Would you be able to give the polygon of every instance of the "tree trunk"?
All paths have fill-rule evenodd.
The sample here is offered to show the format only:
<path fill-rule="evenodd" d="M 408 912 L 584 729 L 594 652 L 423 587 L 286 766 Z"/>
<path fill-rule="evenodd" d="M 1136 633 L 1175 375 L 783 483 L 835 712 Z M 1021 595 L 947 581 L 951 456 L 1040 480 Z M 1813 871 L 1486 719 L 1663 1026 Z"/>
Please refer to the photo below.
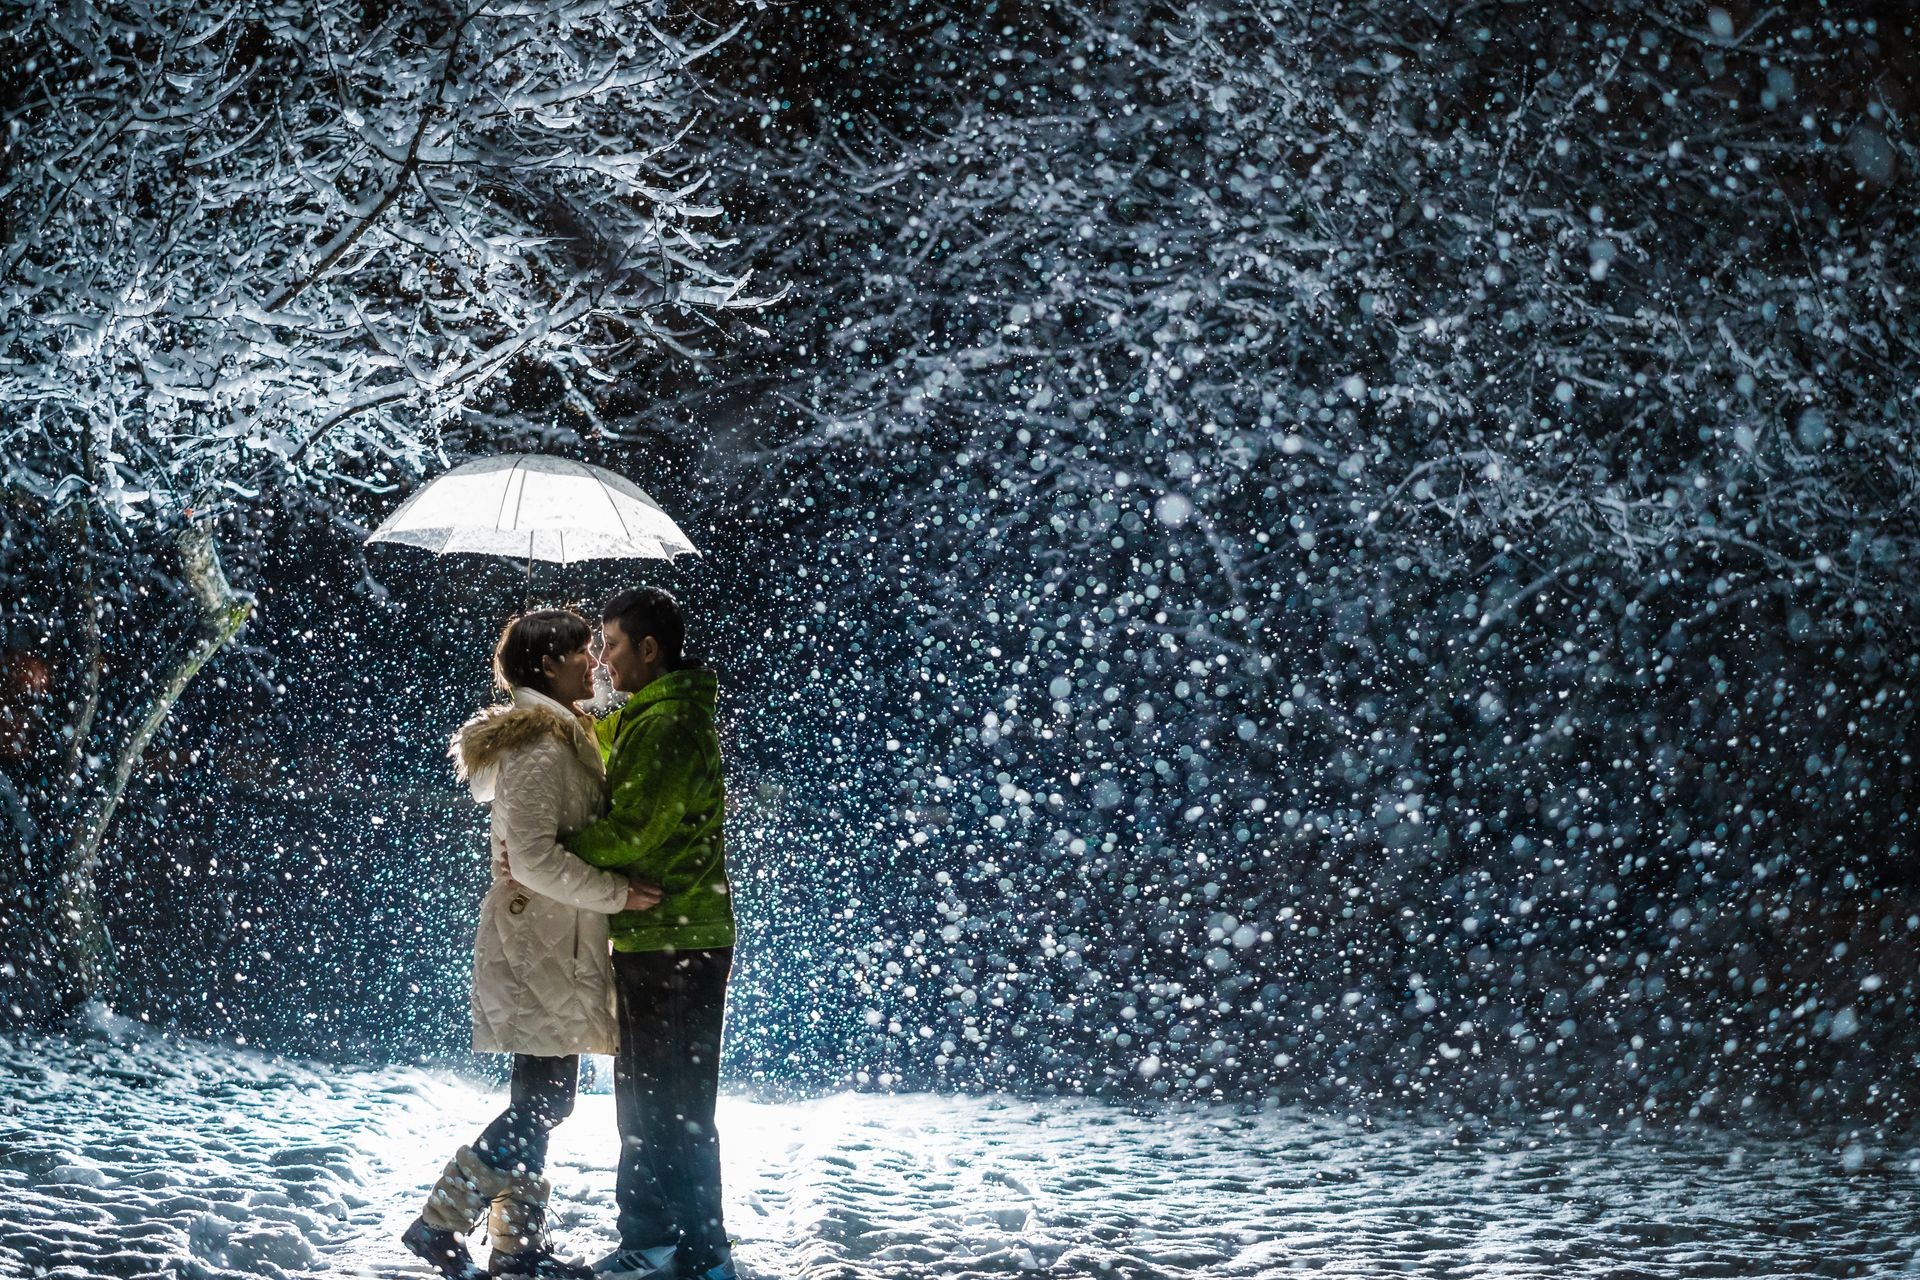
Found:
<path fill-rule="evenodd" d="M 88 502 L 78 498 L 57 521 L 69 549 L 65 558 L 64 589 L 71 603 L 76 634 L 73 687 L 77 690 L 73 701 L 69 703 L 68 734 L 59 780 L 61 796 L 76 795 L 83 776 L 86 744 L 91 735 L 99 704 L 102 680 L 103 654 L 99 610 L 94 583 L 91 514 Z"/>
<path fill-rule="evenodd" d="M 154 735 L 165 722 L 183 691 L 205 664 L 232 640 L 252 613 L 252 600 L 236 594 L 227 580 L 211 530 L 197 523 L 188 525 L 177 538 L 183 574 L 200 611 L 194 627 L 170 655 L 129 731 L 113 748 L 104 782 L 90 791 L 74 815 L 71 838 L 62 860 L 55 927 L 59 952 L 61 1001 L 69 1009 L 103 997 L 112 985 L 115 957 L 98 895 L 97 874 L 100 852 L 126 785 Z"/>

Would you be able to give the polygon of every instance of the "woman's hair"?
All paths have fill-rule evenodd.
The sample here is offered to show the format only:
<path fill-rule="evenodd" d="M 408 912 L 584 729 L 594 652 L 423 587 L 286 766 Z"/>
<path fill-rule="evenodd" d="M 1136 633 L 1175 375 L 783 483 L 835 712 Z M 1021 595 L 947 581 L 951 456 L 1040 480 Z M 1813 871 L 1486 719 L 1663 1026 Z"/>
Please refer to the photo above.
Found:
<path fill-rule="evenodd" d="M 554 608 L 531 611 L 510 619 L 501 634 L 494 653 L 493 669 L 496 683 L 505 692 L 516 686 L 524 686 L 546 695 L 551 695 L 551 684 L 542 667 L 543 658 L 561 659 L 587 646 L 591 640 L 592 628 L 582 615 L 572 609 Z"/>
<path fill-rule="evenodd" d="M 634 644 L 651 635 L 659 644 L 664 664 L 669 671 L 685 670 L 701 664 L 685 655 L 685 625 L 678 601 L 665 590 L 653 587 L 638 587 L 619 591 L 607 600 L 602 610 L 602 621 L 618 621 L 629 640 Z"/>

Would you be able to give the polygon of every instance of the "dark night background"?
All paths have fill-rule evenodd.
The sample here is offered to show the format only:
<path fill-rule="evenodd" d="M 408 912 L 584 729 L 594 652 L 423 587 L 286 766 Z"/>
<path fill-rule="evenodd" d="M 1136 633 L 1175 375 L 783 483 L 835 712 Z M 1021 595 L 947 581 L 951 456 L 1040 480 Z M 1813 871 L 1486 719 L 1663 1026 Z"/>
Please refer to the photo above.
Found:
<path fill-rule="evenodd" d="M 675 589 L 720 677 L 742 939 L 728 1065 L 740 1082 L 1330 1100 L 1666 1117 L 1792 1107 L 1897 1129 L 1912 1121 L 1920 875 L 1914 839 L 1919 336 L 1911 317 L 1920 261 L 1913 22 L 1905 5 L 1152 5 L 892 3 L 770 6 L 696 68 L 694 150 L 767 307 L 722 315 L 695 343 L 589 387 L 525 362 L 444 433 L 450 456 L 535 446 L 615 467 L 652 493 L 707 554 L 681 563 L 538 568 L 537 598 L 591 601 L 635 578 Z M 422 476 L 369 453 L 361 491 L 275 492 L 224 515 L 231 574 L 260 603 L 240 641 L 196 679 L 129 790 L 104 871 L 124 1014 L 323 1058 L 456 1059 L 466 1052 L 467 947 L 484 876 L 483 816 L 451 779 L 444 740 L 488 696 L 486 654 L 523 587 L 519 568 L 358 543 Z M 136 530 L 112 545 L 113 669 L 135 670 L 175 623 L 177 601 L 141 585 L 156 552 Z M 11 585 L 4 648 L 58 655 L 63 642 L 33 521 L 10 504 L 0 564 Z M 12 1016 L 28 1017 L 37 986 L 22 961 Z"/>

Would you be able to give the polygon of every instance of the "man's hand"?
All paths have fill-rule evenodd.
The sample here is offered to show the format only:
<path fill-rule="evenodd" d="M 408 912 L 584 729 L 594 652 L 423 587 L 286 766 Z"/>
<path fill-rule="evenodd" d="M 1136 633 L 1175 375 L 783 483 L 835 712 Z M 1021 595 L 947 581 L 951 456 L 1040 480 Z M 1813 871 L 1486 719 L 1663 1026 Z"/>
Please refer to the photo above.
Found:
<path fill-rule="evenodd" d="M 623 911 L 643 911 L 655 907 L 662 901 L 663 892 L 660 887 L 641 881 L 630 882 L 627 899 Z"/>

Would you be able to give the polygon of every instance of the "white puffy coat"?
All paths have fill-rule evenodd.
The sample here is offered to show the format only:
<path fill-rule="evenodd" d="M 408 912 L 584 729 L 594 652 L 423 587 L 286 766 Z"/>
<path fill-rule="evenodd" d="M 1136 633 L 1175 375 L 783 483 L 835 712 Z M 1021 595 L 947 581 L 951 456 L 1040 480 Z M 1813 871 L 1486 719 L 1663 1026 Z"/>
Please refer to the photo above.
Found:
<path fill-rule="evenodd" d="M 453 753 L 476 801 L 491 804 L 492 883 L 482 902 L 475 947 L 472 1004 L 474 1050 L 552 1056 L 618 1051 L 606 915 L 623 908 L 629 887 L 625 876 L 588 866 L 558 842 L 603 814 L 605 802 L 605 771 L 597 746 L 569 708 L 528 688 L 515 688 L 511 705 L 483 710 L 454 737 Z"/>

